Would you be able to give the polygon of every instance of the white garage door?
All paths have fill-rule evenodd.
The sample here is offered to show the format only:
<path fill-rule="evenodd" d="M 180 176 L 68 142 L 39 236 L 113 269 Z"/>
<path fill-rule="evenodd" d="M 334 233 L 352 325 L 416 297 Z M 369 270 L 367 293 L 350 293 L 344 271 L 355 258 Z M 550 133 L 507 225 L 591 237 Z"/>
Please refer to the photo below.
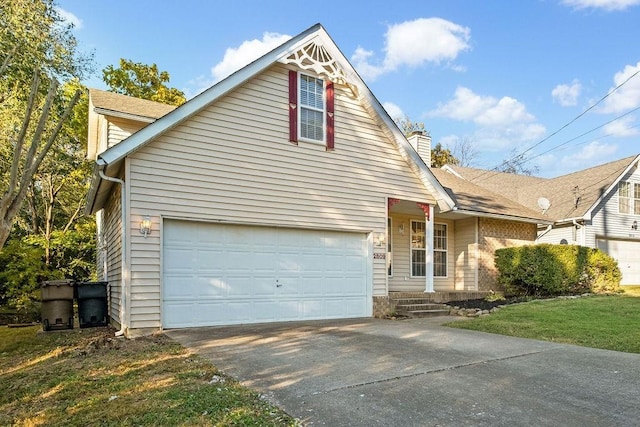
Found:
<path fill-rule="evenodd" d="M 163 326 L 169 328 L 315 319 L 371 317 L 372 305 L 366 234 L 325 231 L 214 224 L 169 220 L 164 222 L 163 241 Z"/>
<path fill-rule="evenodd" d="M 598 248 L 602 250 L 618 261 L 618 264 L 623 276 L 621 285 L 640 285 L 640 242 L 634 241 L 615 240 L 609 239 L 602 239 L 598 241 Z"/>

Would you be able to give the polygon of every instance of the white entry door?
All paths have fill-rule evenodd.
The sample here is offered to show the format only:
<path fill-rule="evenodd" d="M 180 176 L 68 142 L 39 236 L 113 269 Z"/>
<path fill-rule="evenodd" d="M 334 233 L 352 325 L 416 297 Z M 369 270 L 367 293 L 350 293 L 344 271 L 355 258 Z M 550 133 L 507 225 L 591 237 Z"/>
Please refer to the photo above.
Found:
<path fill-rule="evenodd" d="M 215 224 L 187 221 L 165 220 L 163 230 L 163 269 L 162 292 L 163 327 L 172 328 L 298 320 L 365 317 L 372 315 L 372 286 L 366 234 L 329 231 Z"/>
<path fill-rule="evenodd" d="M 599 239 L 597 243 L 599 248 L 618 261 L 618 264 L 622 274 L 622 285 L 640 285 L 640 242 L 634 241 L 617 240 L 609 239 Z"/>

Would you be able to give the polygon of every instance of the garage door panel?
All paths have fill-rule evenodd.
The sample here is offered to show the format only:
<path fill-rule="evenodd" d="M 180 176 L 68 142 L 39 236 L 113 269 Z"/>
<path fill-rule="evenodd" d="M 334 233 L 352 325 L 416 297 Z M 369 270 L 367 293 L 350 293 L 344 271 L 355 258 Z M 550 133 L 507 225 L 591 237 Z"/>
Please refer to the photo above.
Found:
<path fill-rule="evenodd" d="M 371 316 L 371 296 L 367 238 L 365 234 L 339 232 L 194 223 L 167 219 L 163 228 L 163 326 L 168 328 L 294 320 Z"/>
<path fill-rule="evenodd" d="M 618 265 L 622 274 L 621 285 L 640 285 L 640 242 L 636 241 L 605 239 L 599 239 L 597 242 L 597 247 L 607 253 L 618 262 Z"/>

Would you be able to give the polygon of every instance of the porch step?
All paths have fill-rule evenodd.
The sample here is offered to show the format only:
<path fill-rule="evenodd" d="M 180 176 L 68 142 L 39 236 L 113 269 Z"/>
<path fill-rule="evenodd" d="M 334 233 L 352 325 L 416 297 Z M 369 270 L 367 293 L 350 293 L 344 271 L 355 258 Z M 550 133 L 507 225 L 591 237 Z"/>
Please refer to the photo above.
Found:
<path fill-rule="evenodd" d="M 396 311 L 399 314 L 411 317 L 424 317 L 448 315 L 451 308 L 443 304 L 439 304 L 431 302 L 427 299 L 421 298 L 404 298 L 397 300 Z"/>

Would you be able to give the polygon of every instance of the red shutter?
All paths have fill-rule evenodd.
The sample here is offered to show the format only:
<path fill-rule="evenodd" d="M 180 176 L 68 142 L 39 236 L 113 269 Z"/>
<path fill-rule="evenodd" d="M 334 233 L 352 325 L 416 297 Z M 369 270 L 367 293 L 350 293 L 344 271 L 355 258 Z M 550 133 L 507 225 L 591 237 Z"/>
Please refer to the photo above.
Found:
<path fill-rule="evenodd" d="M 298 88 L 297 81 L 298 77 L 296 71 L 290 70 L 289 73 L 289 141 L 296 145 L 298 140 L 297 136 L 298 132 L 298 126 L 297 122 L 298 118 L 297 109 L 297 94 Z"/>
<path fill-rule="evenodd" d="M 326 107 L 327 111 L 326 124 L 326 150 L 330 151 L 334 150 L 334 86 L 333 82 L 327 82 L 326 87 Z"/>

